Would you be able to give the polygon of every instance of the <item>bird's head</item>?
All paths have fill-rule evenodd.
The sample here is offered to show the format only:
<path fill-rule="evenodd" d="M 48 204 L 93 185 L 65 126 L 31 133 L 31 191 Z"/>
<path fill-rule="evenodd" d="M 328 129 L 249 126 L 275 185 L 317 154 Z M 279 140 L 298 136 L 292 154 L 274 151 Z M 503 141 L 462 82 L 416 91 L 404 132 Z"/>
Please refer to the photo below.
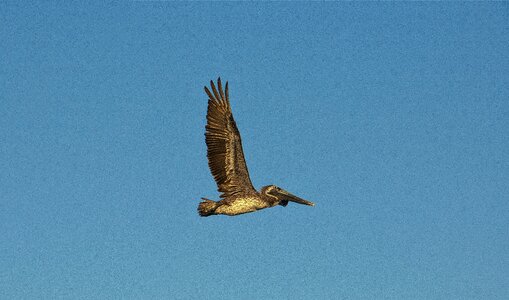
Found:
<path fill-rule="evenodd" d="M 264 195 L 274 199 L 279 202 L 279 205 L 285 206 L 287 205 L 289 201 L 297 203 L 312 206 L 316 205 L 312 202 L 308 201 L 296 196 L 281 188 L 277 186 L 273 185 L 268 185 L 270 186 L 264 186 L 261 191 Z"/>

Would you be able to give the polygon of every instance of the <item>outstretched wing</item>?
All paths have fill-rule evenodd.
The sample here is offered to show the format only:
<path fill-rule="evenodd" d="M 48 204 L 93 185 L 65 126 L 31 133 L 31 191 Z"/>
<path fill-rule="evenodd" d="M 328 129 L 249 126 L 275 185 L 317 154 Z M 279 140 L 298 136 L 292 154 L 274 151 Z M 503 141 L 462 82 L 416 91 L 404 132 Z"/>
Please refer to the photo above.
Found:
<path fill-rule="evenodd" d="M 217 79 L 218 91 L 211 80 L 212 94 L 206 86 L 205 91 L 209 97 L 208 104 L 206 132 L 207 155 L 210 170 L 218 186 L 218 190 L 221 194 L 221 199 L 238 194 L 252 193 L 256 192 L 251 182 L 245 160 L 242 147 L 240 134 L 233 117 L 229 101 L 228 90 L 228 81 L 223 92 L 220 78 Z"/>

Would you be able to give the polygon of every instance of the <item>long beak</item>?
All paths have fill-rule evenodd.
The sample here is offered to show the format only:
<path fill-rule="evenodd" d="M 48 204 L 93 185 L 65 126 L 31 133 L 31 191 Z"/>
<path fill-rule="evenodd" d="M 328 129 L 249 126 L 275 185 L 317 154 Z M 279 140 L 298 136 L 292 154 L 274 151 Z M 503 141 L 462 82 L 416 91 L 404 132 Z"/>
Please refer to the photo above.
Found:
<path fill-rule="evenodd" d="M 290 193 L 282 189 L 278 192 L 278 193 L 282 199 L 282 200 L 286 200 L 301 204 L 310 206 L 314 206 L 316 205 L 312 202 L 305 200 Z"/>

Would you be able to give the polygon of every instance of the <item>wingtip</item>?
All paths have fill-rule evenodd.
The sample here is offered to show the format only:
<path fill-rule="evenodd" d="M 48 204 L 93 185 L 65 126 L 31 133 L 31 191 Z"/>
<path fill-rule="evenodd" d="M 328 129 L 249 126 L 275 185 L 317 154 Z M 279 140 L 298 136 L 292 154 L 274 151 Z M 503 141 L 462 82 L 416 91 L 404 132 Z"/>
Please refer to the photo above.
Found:
<path fill-rule="evenodd" d="M 218 100 L 225 98 L 228 100 L 228 81 L 226 81 L 225 89 L 225 93 L 226 95 L 223 94 L 223 91 L 221 81 L 221 77 L 219 76 L 217 80 L 217 86 L 219 90 L 219 94 L 216 88 L 216 86 L 213 80 L 210 80 L 210 86 L 212 90 L 212 92 L 207 86 L 203 86 L 205 91 L 208 95 L 211 100 L 217 99 Z"/>

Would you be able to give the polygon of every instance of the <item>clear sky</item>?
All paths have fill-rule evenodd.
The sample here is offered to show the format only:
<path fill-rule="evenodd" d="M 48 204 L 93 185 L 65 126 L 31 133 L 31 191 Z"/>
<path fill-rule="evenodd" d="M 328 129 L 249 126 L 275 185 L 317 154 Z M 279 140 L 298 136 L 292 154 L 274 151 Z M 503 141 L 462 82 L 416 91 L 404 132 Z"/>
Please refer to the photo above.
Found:
<path fill-rule="evenodd" d="M 509 299 L 509 5 L 505 3 L 194 3 L 140 2 L 104 5 L 74 3 L 44 4 L 1 2 L 0 13 L 0 299 L 169 299 Z M 195 211 L 200 197 L 219 198 L 207 165 L 204 132 L 207 99 L 202 87 L 218 77 L 229 81 L 231 105 L 242 136 L 246 159 L 255 188 L 274 183 L 317 204 L 313 207 L 291 204 L 235 217 L 215 216 L 201 219 Z"/>

